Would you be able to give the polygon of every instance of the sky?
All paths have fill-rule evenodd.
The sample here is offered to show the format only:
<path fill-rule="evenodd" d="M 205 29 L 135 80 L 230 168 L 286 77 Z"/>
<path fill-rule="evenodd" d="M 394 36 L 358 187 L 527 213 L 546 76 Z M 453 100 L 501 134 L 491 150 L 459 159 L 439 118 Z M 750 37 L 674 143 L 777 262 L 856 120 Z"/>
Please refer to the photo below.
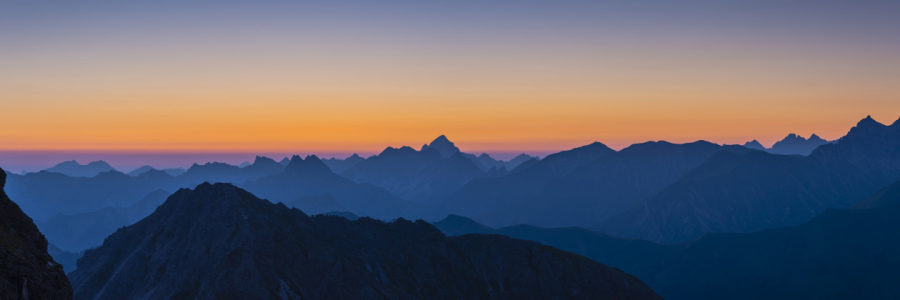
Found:
<path fill-rule="evenodd" d="M 900 115 L 900 1 L 763 0 L 599 1 L 20 1 L 0 1 L 0 166 L 55 160 L 134 154 L 174 157 L 178 154 L 239 154 L 251 161 L 254 154 L 375 154 L 388 146 L 419 146 L 444 133 L 466 152 L 507 156 L 523 152 L 543 155 L 599 141 L 615 149 L 650 140 L 685 142 L 700 140 L 734 144 L 756 139 L 768 146 L 790 133 L 836 140 L 867 114 L 888 125 Z"/>

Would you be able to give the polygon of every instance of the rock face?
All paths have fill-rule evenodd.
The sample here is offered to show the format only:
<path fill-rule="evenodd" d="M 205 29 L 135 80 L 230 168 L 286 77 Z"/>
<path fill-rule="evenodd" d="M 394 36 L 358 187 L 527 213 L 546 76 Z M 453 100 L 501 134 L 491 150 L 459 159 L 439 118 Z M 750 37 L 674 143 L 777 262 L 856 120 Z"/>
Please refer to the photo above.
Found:
<path fill-rule="evenodd" d="M 72 299 L 72 289 L 61 265 L 57 264 L 47 252 L 48 243 L 29 217 L 23 213 L 15 203 L 11 201 L 4 191 L 0 191 L 0 299 L 8 300 L 17 299 Z M 0 188 L 5 187 L 6 173 L 0 168 Z"/>
<path fill-rule="evenodd" d="M 134 225 L 122 228 L 108 238 L 100 248 L 87 251 L 71 275 L 77 299 L 246 299 L 250 298 L 297 299 L 467 299 L 550 298 L 659 299 L 654 292 L 634 277 L 577 255 L 534 243 L 493 235 L 470 235 L 448 238 L 431 225 L 423 221 L 412 222 L 402 219 L 389 223 L 363 218 L 353 221 L 333 216 L 308 216 L 299 210 L 262 200 L 243 190 L 227 184 L 202 184 L 193 190 L 183 189 L 173 195 L 151 215 Z"/>

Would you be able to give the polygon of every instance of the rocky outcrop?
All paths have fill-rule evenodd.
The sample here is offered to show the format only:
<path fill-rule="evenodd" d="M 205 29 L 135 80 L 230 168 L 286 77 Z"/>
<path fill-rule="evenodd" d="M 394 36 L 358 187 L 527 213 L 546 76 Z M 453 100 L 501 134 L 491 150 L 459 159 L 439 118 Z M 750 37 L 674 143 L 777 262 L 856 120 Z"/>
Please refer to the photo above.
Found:
<path fill-rule="evenodd" d="M 193 190 L 183 189 L 173 195 L 151 215 L 136 224 L 121 229 L 109 237 L 100 248 L 86 251 L 72 275 L 77 299 L 250 299 L 493 299 L 528 298 L 539 299 L 560 298 L 583 299 L 659 299 L 654 292 L 634 277 L 583 257 L 534 243 L 493 235 L 470 235 L 448 238 L 427 222 L 400 219 L 387 223 L 368 218 L 352 221 L 336 216 L 308 216 L 299 210 L 262 200 L 243 190 L 227 184 L 202 184 Z"/>
<path fill-rule="evenodd" d="M 72 299 L 72 289 L 61 265 L 57 264 L 47 252 L 48 243 L 29 217 L 22 212 L 18 205 L 11 201 L 4 191 L 0 191 L 0 299 L 8 300 L 23 299 Z M 5 187 L 6 173 L 0 168 L 0 188 Z"/>

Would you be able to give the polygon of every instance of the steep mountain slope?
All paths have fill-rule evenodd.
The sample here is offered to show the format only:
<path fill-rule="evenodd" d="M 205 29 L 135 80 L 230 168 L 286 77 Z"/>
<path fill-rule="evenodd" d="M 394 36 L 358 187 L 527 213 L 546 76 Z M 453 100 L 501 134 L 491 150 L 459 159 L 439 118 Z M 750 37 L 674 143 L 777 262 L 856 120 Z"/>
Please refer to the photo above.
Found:
<path fill-rule="evenodd" d="M 756 151 L 744 154 L 720 153 L 636 207 L 602 223 L 598 229 L 616 236 L 670 243 L 684 242 L 709 232 L 746 232 L 795 225 L 806 221 L 828 208 L 845 208 L 889 183 L 900 180 L 900 125 L 884 126 L 868 118 L 863 120 L 838 142 L 821 146 L 807 157 L 774 155 Z"/>
<path fill-rule="evenodd" d="M 475 235 L 447 238 L 427 222 L 398 220 L 389 224 L 366 218 L 353 221 L 341 217 L 323 216 L 309 217 L 301 211 L 269 203 L 229 184 L 202 184 L 194 190 L 181 190 L 172 196 L 154 213 L 134 225 L 121 229 L 107 239 L 102 247 L 87 251 L 71 275 L 77 299 L 214 298 L 395 299 L 440 298 L 490 299 L 562 297 L 576 299 L 598 298 L 613 299 L 658 299 L 654 292 L 629 275 L 579 256 L 537 244 L 496 236 Z"/>
<path fill-rule="evenodd" d="M 451 144 L 443 144 L 440 139 L 432 143 L 435 147 L 425 146 L 421 152 L 406 146 L 398 149 L 389 147 L 378 155 L 360 162 L 340 174 L 356 182 L 367 183 L 381 187 L 406 200 L 419 203 L 433 203 L 445 198 L 471 180 L 488 176 L 472 161 Z"/>
<path fill-rule="evenodd" d="M 502 209 L 508 209 L 525 199 L 531 197 L 553 180 L 569 173 L 581 166 L 601 157 L 615 154 L 615 151 L 600 143 L 596 142 L 588 145 L 550 155 L 541 160 L 530 160 L 525 162 L 505 176 L 474 180 L 468 183 L 447 199 L 437 204 L 432 216 L 442 217 L 448 214 L 458 214 L 472 217 L 480 221 L 490 224 L 492 220 L 481 218 L 486 215 Z"/>
<path fill-rule="evenodd" d="M 5 171 L 0 168 L 0 299 L 72 299 L 72 289 L 61 265 L 57 264 L 48 253 L 48 243 L 29 217 L 22 212 L 16 204 L 6 194 L 2 189 L 5 185 L 7 176 Z"/>
<path fill-rule="evenodd" d="M 85 165 L 80 164 L 74 160 L 60 163 L 52 167 L 45 170 L 45 171 L 63 174 L 74 177 L 92 177 L 104 172 L 114 171 L 115 169 L 107 163 L 103 161 L 97 161 L 91 162 Z"/>
<path fill-rule="evenodd" d="M 304 201 L 316 201 L 308 203 L 309 207 L 320 207 L 324 210 L 347 210 L 361 216 L 367 216 L 387 220 L 399 217 L 414 217 L 418 215 L 418 206 L 403 200 L 380 188 L 369 184 L 357 183 L 334 173 L 316 156 L 309 156 L 305 160 L 295 155 L 283 172 L 241 185 L 255 194 L 275 202 L 290 203 L 295 206 L 304 207 Z M 330 198 L 334 203 L 327 202 Z"/>

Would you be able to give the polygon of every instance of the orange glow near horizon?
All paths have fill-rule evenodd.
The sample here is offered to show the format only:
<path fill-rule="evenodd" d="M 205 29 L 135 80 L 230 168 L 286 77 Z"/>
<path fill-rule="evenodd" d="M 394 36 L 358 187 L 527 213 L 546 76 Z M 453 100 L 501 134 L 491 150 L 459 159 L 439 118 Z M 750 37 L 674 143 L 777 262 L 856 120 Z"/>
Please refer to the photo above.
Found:
<path fill-rule="evenodd" d="M 544 153 L 560 151 L 598 141 L 615 149 L 650 140 L 667 140 L 673 142 L 691 142 L 700 139 L 718 143 L 738 144 L 755 139 L 768 146 L 791 132 L 807 137 L 813 132 L 827 139 L 835 139 L 841 136 L 860 119 L 869 114 L 888 125 L 897 117 L 900 107 L 872 112 L 846 105 L 810 102 L 781 107 L 778 111 L 765 109 L 766 104 L 745 105 L 709 100 L 663 100 L 650 97 L 626 101 L 592 101 L 590 96 L 522 95 L 514 100 L 499 96 L 442 96 L 423 101 L 427 96 L 407 95 L 381 95 L 379 100 L 359 94 L 334 93 L 330 95 L 205 95 L 185 98 L 162 95 L 95 96 L 83 101 L 57 102 L 31 99 L 16 109 L 16 114 L 4 114 L 5 124 L 15 124 L 0 131 L 0 150 L 76 150 L 188 152 L 300 152 L 304 153 L 343 152 L 377 153 L 387 146 L 419 146 L 442 134 L 446 135 L 465 151 L 477 153 L 508 152 Z M 808 109 L 807 105 L 817 106 L 815 110 Z M 603 100 L 603 93 L 595 97 Z"/>
<path fill-rule="evenodd" d="M 387 146 L 421 146 L 443 133 L 466 152 L 504 152 L 551 153 L 599 141 L 615 149 L 650 140 L 739 144 L 755 139 L 768 146 L 790 133 L 836 140 L 867 114 L 888 125 L 900 116 L 900 44 L 896 40 L 897 17 L 889 7 L 832 3 L 825 5 L 701 1 L 658 4 L 598 1 L 556 2 L 416 2 L 340 3 L 308 1 L 267 3 L 203 1 L 41 4 L 26 1 L 3 6 L 0 18 L 0 150 L 219 152 L 378 153 Z"/>

